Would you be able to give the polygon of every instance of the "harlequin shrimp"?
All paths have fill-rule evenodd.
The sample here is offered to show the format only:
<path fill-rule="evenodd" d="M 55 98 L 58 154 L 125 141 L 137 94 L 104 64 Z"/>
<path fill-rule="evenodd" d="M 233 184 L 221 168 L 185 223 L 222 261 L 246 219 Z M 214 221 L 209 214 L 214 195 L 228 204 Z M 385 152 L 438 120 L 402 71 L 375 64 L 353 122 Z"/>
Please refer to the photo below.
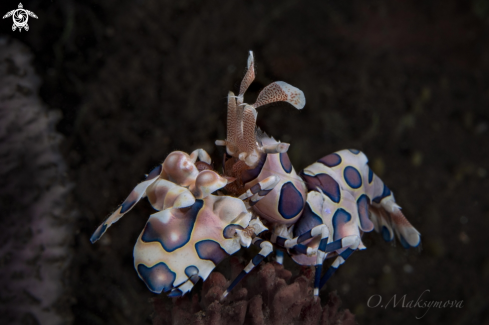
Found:
<path fill-rule="evenodd" d="M 212 194 L 233 180 L 222 176 L 211 170 L 211 159 L 203 149 L 197 149 L 189 155 L 179 151 L 172 152 L 161 165 L 155 168 L 147 175 L 146 179 L 135 187 L 120 207 L 99 226 L 91 238 L 92 243 L 96 242 L 112 224 L 116 222 L 134 206 L 141 199 L 147 196 L 153 208 L 159 212 L 151 215 L 138 239 L 134 249 L 134 266 L 139 276 L 151 291 L 156 293 L 169 292 L 170 297 L 178 297 L 189 291 L 199 279 L 205 280 L 218 263 L 227 256 L 239 250 L 241 246 L 249 247 L 253 237 L 266 229 L 258 218 L 253 219 L 244 202 L 240 199 L 228 196 L 218 196 Z M 273 247 L 264 245 L 262 249 L 271 251 Z"/>
<path fill-rule="evenodd" d="M 277 261 L 281 262 L 284 249 L 297 264 L 316 266 L 314 296 L 318 295 L 319 290 L 335 271 L 354 251 L 366 248 L 360 239 L 365 231 L 380 230 L 385 240 L 393 240 L 395 234 L 405 248 L 420 245 L 420 234 L 406 219 L 395 202 L 393 194 L 368 166 L 366 156 L 358 150 L 343 150 L 323 157 L 297 175 L 287 155 L 289 144 L 277 141 L 256 127 L 257 108 L 275 102 L 286 102 L 301 110 L 305 105 L 305 98 L 302 91 L 284 82 L 274 82 L 263 89 L 254 104 L 246 104 L 242 98 L 255 76 L 253 55 L 250 51 L 246 72 L 237 97 L 231 91 L 228 96 L 227 140 L 217 140 L 216 145 L 225 146 L 224 175 L 213 172 L 210 156 L 202 149 L 197 149 L 189 155 L 180 151 L 171 152 L 163 163 L 148 174 L 145 180 L 136 186 L 120 207 L 99 226 L 91 238 L 92 244 L 141 199 L 146 197 L 157 212 L 151 215 L 134 248 L 134 266 L 139 276 L 151 291 L 157 293 L 168 292 L 171 297 L 185 295 L 201 278 L 204 282 L 209 274 L 225 257 L 253 244 L 261 249 L 223 293 L 223 298 L 256 266 L 273 251 L 274 244 L 277 249 Z M 336 257 L 331 266 L 321 278 L 322 266 L 325 258 Z M 271 237 L 262 236 L 269 228 Z"/>
<path fill-rule="evenodd" d="M 296 263 L 303 265 L 315 265 L 316 273 L 314 293 L 317 297 L 320 288 L 341 264 L 357 249 L 366 249 L 361 240 L 362 233 L 381 229 L 384 239 L 391 241 L 396 234 L 404 247 L 418 246 L 420 242 L 420 234 L 406 219 L 395 202 L 393 194 L 372 171 L 367 164 L 368 160 L 364 154 L 357 150 L 342 150 L 322 158 L 297 175 L 287 154 L 289 144 L 282 143 L 267 135 L 256 127 L 257 108 L 276 101 L 286 101 L 301 110 L 306 103 L 302 91 L 282 82 L 275 82 L 264 88 L 253 105 L 243 104 L 243 95 L 254 78 L 253 54 L 250 52 L 247 71 L 240 88 L 240 94 L 236 97 L 230 92 L 228 98 L 227 140 L 216 140 L 217 145 L 226 146 L 226 151 L 230 158 L 226 159 L 224 165 L 224 174 L 237 179 L 225 188 L 231 194 L 245 200 L 249 199 L 249 204 L 255 214 L 266 220 L 266 226 L 271 228 L 271 242 L 279 247 L 285 248 Z M 322 265 L 326 257 L 336 257 L 332 265 L 321 279 Z M 249 271 L 245 269 L 224 295 Z M 273 177 L 275 184 L 262 189 L 261 183 L 269 183 Z"/>

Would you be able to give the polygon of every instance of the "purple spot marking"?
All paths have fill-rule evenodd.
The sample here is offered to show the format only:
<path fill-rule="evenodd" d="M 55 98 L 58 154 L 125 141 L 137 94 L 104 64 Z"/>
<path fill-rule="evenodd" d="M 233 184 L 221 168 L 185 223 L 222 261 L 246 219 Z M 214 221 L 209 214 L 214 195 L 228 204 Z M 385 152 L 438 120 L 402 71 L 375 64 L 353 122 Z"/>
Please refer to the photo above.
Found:
<path fill-rule="evenodd" d="M 199 212 L 203 205 L 203 200 L 196 200 L 193 206 L 182 216 L 170 218 L 169 222 L 163 223 L 157 218 L 152 218 L 148 221 L 141 237 L 144 242 L 149 242 L 158 241 L 167 252 L 172 252 L 177 249 L 183 247 L 190 239 L 195 222 Z M 177 234 L 177 238 L 173 237 Z"/>
<path fill-rule="evenodd" d="M 351 220 L 351 215 L 343 209 L 339 208 L 335 213 L 332 220 L 332 224 L 334 229 L 334 239 L 335 241 L 342 238 L 341 235 L 341 227 L 343 226 Z"/>
<path fill-rule="evenodd" d="M 149 290 L 155 293 L 161 293 L 162 291 L 166 292 L 172 289 L 176 274 L 170 270 L 166 264 L 161 262 L 152 267 L 148 267 L 143 264 L 139 264 L 137 267 L 137 271 L 147 286 Z"/>
<path fill-rule="evenodd" d="M 251 193 L 255 194 L 256 193 L 260 191 L 261 189 L 261 185 L 258 183 L 254 185 L 250 188 Z"/>
<path fill-rule="evenodd" d="M 268 155 L 266 154 L 262 154 L 258 163 L 256 167 L 252 169 L 245 170 L 242 174 L 242 180 L 244 184 L 245 184 L 253 180 L 258 177 L 261 172 L 262 169 Z"/>
<path fill-rule="evenodd" d="M 173 289 L 168 295 L 168 297 L 181 297 L 183 293 L 180 289 Z"/>
<path fill-rule="evenodd" d="M 370 220 L 368 216 L 369 214 L 369 207 L 370 201 L 368 197 L 364 194 L 363 194 L 358 198 L 357 203 L 357 208 L 360 221 L 360 225 L 363 232 L 369 232 L 373 230 L 373 224 Z"/>
<path fill-rule="evenodd" d="M 162 165 L 160 165 L 151 170 L 151 171 L 148 175 L 146 179 L 146 180 L 150 180 L 155 178 L 159 176 L 161 173 L 162 169 Z"/>
<path fill-rule="evenodd" d="M 260 190 L 262 191 L 258 192 L 258 195 L 264 197 L 262 196 L 266 196 L 271 190 L 272 192 L 271 188 L 270 190 Z"/>
<path fill-rule="evenodd" d="M 316 226 L 320 225 L 323 223 L 321 218 L 315 213 L 312 210 L 309 205 L 310 204 L 306 204 L 305 208 L 303 213 L 297 222 L 294 227 L 294 237 L 298 237 L 307 232 Z"/>
<path fill-rule="evenodd" d="M 243 230 L 244 229 L 241 225 L 231 224 L 227 226 L 226 226 L 223 231 L 223 237 L 227 239 L 233 238 L 236 230 L 239 229 L 239 230 Z"/>
<path fill-rule="evenodd" d="M 311 176 L 307 175 L 302 172 L 300 176 L 303 178 L 309 191 L 315 190 L 319 187 L 323 193 L 329 197 L 333 202 L 338 203 L 341 198 L 340 188 L 338 184 L 330 175 L 326 174 L 319 174 L 315 176 Z"/>
<path fill-rule="evenodd" d="M 386 226 L 382 226 L 382 235 L 383 239 L 387 242 L 389 242 L 393 240 L 393 236 L 390 231 Z"/>
<path fill-rule="evenodd" d="M 290 219 L 296 217 L 300 213 L 304 206 L 304 199 L 301 194 L 291 182 L 287 182 L 282 186 L 281 193 L 278 205 L 278 210 L 281 216 L 286 219 Z"/>
<path fill-rule="evenodd" d="M 280 153 L 280 161 L 283 169 L 288 173 L 290 173 L 292 170 L 292 165 L 287 153 Z"/>
<path fill-rule="evenodd" d="M 380 203 L 382 199 L 391 195 L 391 192 L 389 188 L 384 184 L 383 185 L 383 191 L 381 195 L 373 199 L 374 202 L 378 204 Z"/>
<path fill-rule="evenodd" d="M 357 169 L 351 166 L 347 166 L 344 170 L 344 178 L 348 185 L 352 188 L 357 189 L 361 187 L 362 183 L 362 179 L 360 174 Z"/>
<path fill-rule="evenodd" d="M 211 260 L 217 266 L 222 260 L 228 256 L 228 255 L 221 246 L 217 242 L 210 240 L 203 240 L 195 244 L 195 248 L 197 253 L 201 259 L 207 260 Z"/>
<path fill-rule="evenodd" d="M 189 266 L 185 269 L 185 273 L 189 278 L 195 275 L 198 275 L 199 273 L 199 271 L 197 267 L 192 265 L 193 266 Z"/>
<path fill-rule="evenodd" d="M 195 285 L 200 279 L 201 278 L 197 275 L 192 275 L 194 276 L 190 277 L 190 281 Z"/>
<path fill-rule="evenodd" d="M 136 202 L 137 201 L 133 201 L 127 202 L 129 201 L 124 201 L 122 205 L 121 206 L 121 210 L 120 212 L 121 214 L 126 212 L 131 208 L 133 207 Z"/>
<path fill-rule="evenodd" d="M 334 167 L 340 164 L 342 160 L 340 156 L 338 154 L 334 153 L 332 153 L 318 160 L 318 162 L 323 164 L 329 167 Z"/>
<path fill-rule="evenodd" d="M 121 205 L 121 209 L 120 214 L 125 213 L 133 207 L 137 201 L 139 194 L 133 190 Z"/>
<path fill-rule="evenodd" d="M 103 235 L 107 228 L 107 224 L 103 223 L 105 224 L 100 225 L 94 233 L 90 239 L 90 240 L 92 244 L 98 240 Z"/>

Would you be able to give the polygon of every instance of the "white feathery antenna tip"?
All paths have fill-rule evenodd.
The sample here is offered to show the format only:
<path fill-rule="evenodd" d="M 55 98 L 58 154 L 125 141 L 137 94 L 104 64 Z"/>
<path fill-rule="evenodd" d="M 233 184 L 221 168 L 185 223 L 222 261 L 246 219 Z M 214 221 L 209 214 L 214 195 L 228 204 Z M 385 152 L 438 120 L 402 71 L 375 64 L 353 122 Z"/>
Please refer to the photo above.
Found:
<path fill-rule="evenodd" d="M 253 65 L 254 59 L 253 52 L 251 51 L 249 51 L 249 55 L 248 59 L 247 64 L 248 69 L 251 69 L 249 68 Z"/>
<path fill-rule="evenodd" d="M 287 102 L 288 102 L 298 109 L 302 109 L 305 106 L 306 102 L 305 96 L 303 92 L 299 89 L 285 82 L 281 81 L 277 81 L 276 84 L 286 93 L 287 97 Z"/>

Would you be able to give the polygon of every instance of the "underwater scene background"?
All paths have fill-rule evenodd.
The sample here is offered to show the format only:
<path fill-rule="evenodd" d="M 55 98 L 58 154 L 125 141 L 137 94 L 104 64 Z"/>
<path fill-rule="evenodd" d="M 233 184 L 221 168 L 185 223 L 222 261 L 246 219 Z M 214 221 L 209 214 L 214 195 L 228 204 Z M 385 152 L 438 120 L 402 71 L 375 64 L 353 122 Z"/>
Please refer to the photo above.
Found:
<path fill-rule="evenodd" d="M 422 233 L 422 248 L 408 250 L 385 242 L 374 232 L 362 236 L 367 250 L 354 254 L 328 282 L 320 294 L 323 305 L 341 297 L 341 308 L 348 309 L 358 324 L 489 324 L 489 258 L 487 254 L 489 166 L 489 0 L 318 1 L 191 1 L 24 1 L 23 6 L 39 17 L 29 19 L 29 31 L 13 32 L 11 18 L 0 20 L 0 219 L 0 312 L 9 324 L 139 324 L 166 323 L 158 314 L 195 310 L 190 299 L 211 289 L 199 283 L 189 295 L 189 301 L 175 302 L 163 295 L 156 299 L 133 270 L 133 247 L 152 210 L 146 202 L 137 206 L 94 246 L 88 241 L 94 230 L 120 203 L 145 174 L 162 162 L 171 151 L 207 150 L 220 171 L 223 152 L 213 141 L 225 138 L 226 98 L 228 90 L 238 91 L 249 49 L 254 51 L 257 77 L 245 96 L 252 99 L 271 81 L 282 80 L 302 89 L 308 102 L 301 112 L 281 103 L 261 109 L 257 125 L 276 138 L 291 144 L 288 153 L 297 172 L 333 151 L 349 148 L 361 149 L 369 158 L 372 169 L 389 185 L 408 220 Z M 239 262 L 247 262 L 257 250 L 243 250 L 233 259 L 226 259 L 216 268 L 228 281 Z M 307 272 L 286 257 L 285 271 L 276 269 L 277 278 L 293 281 Z M 427 302 L 461 302 L 440 308 L 415 303 L 420 300 Z M 0 3 L 2 15 L 19 5 L 11 0 Z M 398 301 L 405 295 L 405 304 L 387 304 L 395 295 Z M 262 267 L 273 273 L 269 263 Z"/>

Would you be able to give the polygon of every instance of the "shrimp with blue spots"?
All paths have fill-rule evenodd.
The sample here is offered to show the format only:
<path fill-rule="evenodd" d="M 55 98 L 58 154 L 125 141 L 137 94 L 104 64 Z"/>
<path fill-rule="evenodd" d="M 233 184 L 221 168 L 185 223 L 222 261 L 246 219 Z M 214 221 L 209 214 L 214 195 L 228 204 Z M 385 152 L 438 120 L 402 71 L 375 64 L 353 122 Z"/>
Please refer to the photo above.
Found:
<path fill-rule="evenodd" d="M 336 189 L 340 188 L 350 193 L 355 199 L 358 212 L 358 226 L 364 232 L 369 232 L 375 229 L 381 231 L 383 238 L 387 241 L 393 241 L 394 233 L 405 248 L 416 247 L 420 244 L 420 234 L 409 222 L 404 216 L 395 200 L 394 195 L 378 176 L 368 166 L 368 160 L 364 153 L 353 149 L 349 149 L 336 152 L 320 159 L 315 163 L 305 168 L 301 175 L 304 179 L 309 189 L 313 190 L 318 188 L 327 196 L 334 197 L 336 201 L 341 200 Z M 328 177 L 328 182 L 323 185 L 320 180 Z"/>
<path fill-rule="evenodd" d="M 260 249 L 222 295 L 222 300 L 249 273 L 275 250 L 277 254 L 276 261 L 282 264 L 285 250 L 297 264 L 315 266 L 314 295 L 317 299 L 319 291 L 339 267 L 356 251 L 366 249 L 362 239 L 363 234 L 376 229 L 389 242 L 396 236 L 405 248 L 420 246 L 420 234 L 403 215 L 393 193 L 369 167 L 367 157 L 357 149 L 342 150 L 325 156 L 297 174 L 287 153 L 291 144 L 280 142 L 256 127 L 258 110 L 271 103 L 284 102 L 297 109 L 303 109 L 306 103 L 304 94 L 301 90 L 282 81 L 273 82 L 262 90 L 253 104 L 244 103 L 244 94 L 255 78 L 254 57 L 251 51 L 248 58 L 247 71 L 241 83 L 237 97 L 233 92 L 228 92 L 226 140 L 216 140 L 216 145 L 225 147 L 222 175 L 213 170 L 210 156 L 202 149 L 197 149 L 190 154 L 180 151 L 171 152 L 162 164 L 153 169 L 142 182 L 135 187 L 123 203 L 96 230 L 91 238 L 92 244 L 100 239 L 111 225 L 128 213 L 137 202 L 146 196 L 156 212 L 150 216 L 134 247 L 134 269 L 151 292 L 166 293 L 172 297 L 179 297 L 190 291 L 199 280 L 205 281 L 213 269 L 226 257 L 252 245 Z M 330 257 L 335 259 L 323 275 L 323 262 Z"/>
<path fill-rule="evenodd" d="M 215 143 L 226 147 L 224 166 L 225 175 L 236 178 L 235 182 L 224 188 L 229 194 L 249 201 L 253 213 L 265 220 L 272 232 L 270 241 L 281 249 L 285 249 L 298 264 L 316 266 L 316 274 L 314 296 L 318 295 L 319 290 L 334 272 L 354 251 L 366 248 L 361 239 L 363 233 L 376 229 L 381 231 L 384 239 L 391 241 L 395 233 L 404 247 L 417 247 L 420 242 L 420 234 L 403 215 L 399 207 L 395 202 L 393 194 L 368 166 L 366 156 L 358 150 L 344 150 L 325 156 L 303 170 L 300 174 L 296 173 L 287 154 L 290 145 L 276 140 L 256 127 L 257 109 L 266 104 L 283 101 L 298 109 L 305 107 L 305 97 L 302 91 L 283 82 L 275 82 L 263 89 L 255 103 L 250 105 L 243 102 L 244 93 L 254 78 L 253 56 L 250 52 L 247 72 L 242 82 L 239 95 L 235 96 L 231 91 L 228 96 L 227 138 Z M 325 258 L 336 257 L 332 265 L 321 279 L 322 265 Z M 266 193 L 266 197 L 256 203 L 255 200 Z M 277 254 L 277 261 L 283 261 L 282 254 Z M 259 186 L 260 183 L 268 184 L 266 189 Z"/>
<path fill-rule="evenodd" d="M 301 233 L 321 223 L 326 224 L 333 235 L 329 242 L 335 242 L 341 238 L 345 239 L 349 238 L 354 239 L 350 244 L 344 245 L 339 249 L 329 252 L 331 257 L 336 257 L 329 269 L 320 279 L 317 272 L 318 289 L 322 287 L 338 268 L 354 251 L 366 248 L 361 239 L 363 233 L 372 231 L 374 229 L 381 232 L 385 241 L 393 241 L 394 233 L 405 248 L 416 247 L 420 244 L 420 234 L 409 222 L 402 213 L 394 198 L 393 194 L 377 175 L 369 168 L 367 156 L 358 150 L 349 149 L 335 152 L 320 159 L 315 163 L 305 168 L 300 174 L 305 181 L 310 194 L 317 193 L 321 195 L 323 199 L 322 205 L 318 204 L 315 212 L 309 211 L 302 216 L 295 225 L 294 234 Z M 309 254 L 305 254 L 306 250 L 317 247 L 318 243 L 310 242 L 304 249 L 291 251 L 293 260 L 302 265 L 314 265 L 314 261 Z"/>
<path fill-rule="evenodd" d="M 134 247 L 134 266 L 140 278 L 153 293 L 167 292 L 170 297 L 179 297 L 190 291 L 201 278 L 204 282 L 213 269 L 226 257 L 237 252 L 242 247 L 249 247 L 254 237 L 267 229 L 256 216 L 253 220 L 248 206 L 239 198 L 213 194 L 235 180 L 220 175 L 212 170 L 210 157 L 203 149 L 197 149 L 191 154 L 179 151 L 171 152 L 163 163 L 152 170 L 145 180 L 136 186 L 119 208 L 98 227 L 91 239 L 92 243 L 100 239 L 111 225 L 117 221 L 133 207 L 141 199 L 147 196 L 154 209 L 158 211 L 150 216 Z M 256 201 L 267 195 L 263 194 Z M 271 184 L 262 183 L 264 187 Z"/>

